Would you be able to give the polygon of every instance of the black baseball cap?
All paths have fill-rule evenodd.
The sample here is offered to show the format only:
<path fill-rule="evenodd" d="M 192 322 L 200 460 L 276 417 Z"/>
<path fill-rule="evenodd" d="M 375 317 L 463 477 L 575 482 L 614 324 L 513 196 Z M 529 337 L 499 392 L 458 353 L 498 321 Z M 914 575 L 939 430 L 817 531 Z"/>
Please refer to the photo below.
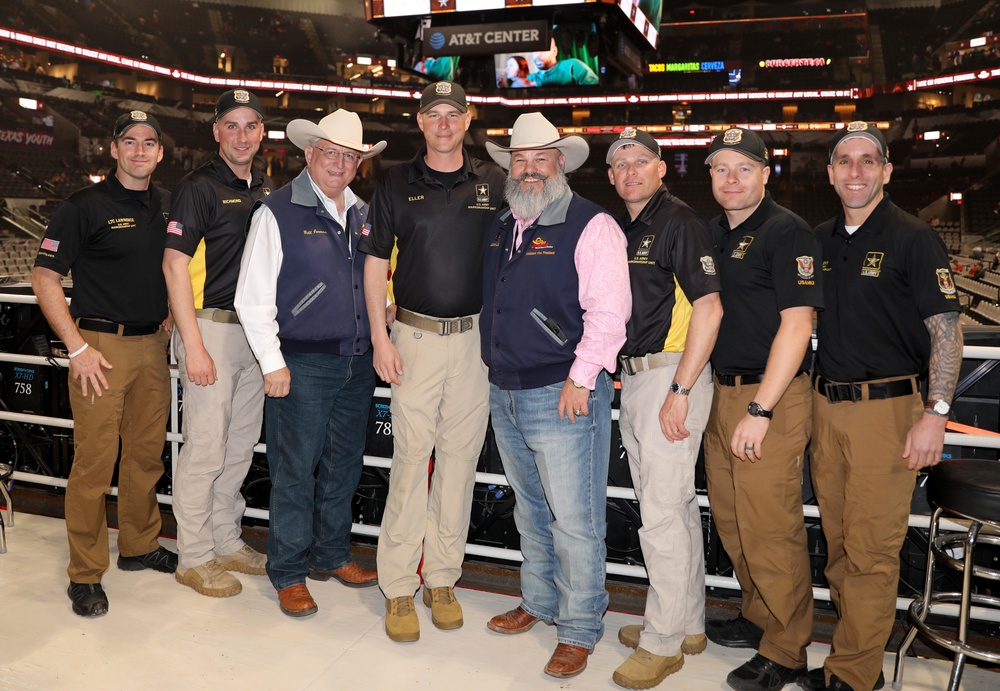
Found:
<path fill-rule="evenodd" d="M 222 94 L 217 101 L 215 108 L 215 120 L 217 121 L 228 112 L 234 109 L 243 107 L 248 108 L 254 111 L 263 119 L 262 107 L 257 96 L 250 92 L 244 89 L 233 89 Z"/>
<path fill-rule="evenodd" d="M 632 145 L 638 145 L 647 149 L 651 152 L 656 155 L 657 159 L 661 159 L 661 151 L 659 146 L 653 136 L 646 132 L 633 127 L 626 127 L 619 135 L 618 139 L 613 142 L 609 147 L 606 158 L 606 163 L 611 164 L 613 154 L 619 149 L 625 146 Z"/>
<path fill-rule="evenodd" d="M 112 139 L 116 140 L 123 136 L 133 127 L 139 125 L 144 125 L 150 127 L 156 134 L 159 140 L 162 133 L 160 125 L 155 117 L 143 111 L 137 110 L 132 110 L 122 115 L 116 120 L 114 125 Z"/>
<path fill-rule="evenodd" d="M 439 81 L 429 85 L 423 90 L 420 102 L 419 112 L 424 113 L 437 105 L 444 103 L 452 105 L 463 113 L 468 111 L 466 93 L 462 87 L 456 83 L 448 81 Z"/>
<path fill-rule="evenodd" d="M 710 165 L 716 153 L 723 150 L 735 150 L 753 159 L 766 165 L 768 160 L 768 151 L 767 147 L 759 135 L 752 131 L 744 128 L 735 127 L 729 129 L 718 135 L 712 141 L 706 160 L 706 165 Z"/>
<path fill-rule="evenodd" d="M 831 163 L 836 149 L 839 144 L 850 139 L 859 138 L 867 139 L 876 145 L 886 163 L 889 163 L 889 150 L 883 133 L 875 126 L 864 121 L 854 121 L 849 123 L 835 134 L 829 144 L 829 152 Z"/>

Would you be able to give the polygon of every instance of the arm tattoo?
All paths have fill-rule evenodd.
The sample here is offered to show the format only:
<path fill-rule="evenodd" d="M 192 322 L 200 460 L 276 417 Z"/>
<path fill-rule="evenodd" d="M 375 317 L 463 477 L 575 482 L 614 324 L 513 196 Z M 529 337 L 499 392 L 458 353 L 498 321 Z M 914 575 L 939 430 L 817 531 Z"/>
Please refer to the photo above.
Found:
<path fill-rule="evenodd" d="M 963 340 L 957 312 L 945 312 L 926 318 L 924 323 L 930 335 L 931 343 L 931 351 L 929 369 L 929 379 L 928 400 L 943 400 L 952 402 L 959 374 L 963 349 Z"/>

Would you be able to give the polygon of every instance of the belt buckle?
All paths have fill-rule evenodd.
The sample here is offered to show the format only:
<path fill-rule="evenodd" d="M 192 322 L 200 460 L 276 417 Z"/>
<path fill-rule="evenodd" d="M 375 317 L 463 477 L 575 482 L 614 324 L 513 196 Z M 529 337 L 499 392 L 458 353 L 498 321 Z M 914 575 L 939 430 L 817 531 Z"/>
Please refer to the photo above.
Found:
<path fill-rule="evenodd" d="M 473 317 L 464 317 L 459 320 L 461 325 L 460 329 L 460 333 L 468 331 L 473 328 Z"/>
<path fill-rule="evenodd" d="M 619 359 L 623 370 L 627 375 L 633 376 L 636 374 L 635 370 L 632 364 L 632 358 L 631 358 L 622 355 Z"/>

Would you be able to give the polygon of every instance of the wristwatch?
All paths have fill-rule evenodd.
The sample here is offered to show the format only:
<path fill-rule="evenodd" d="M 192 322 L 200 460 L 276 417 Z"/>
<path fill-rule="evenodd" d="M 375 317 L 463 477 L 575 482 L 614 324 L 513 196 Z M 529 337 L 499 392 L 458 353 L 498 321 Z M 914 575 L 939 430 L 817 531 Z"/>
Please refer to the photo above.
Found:
<path fill-rule="evenodd" d="M 773 419 L 773 410 L 765 410 L 760 404 L 753 400 L 748 406 L 747 410 L 750 415 L 756 417 L 760 417 L 768 419 Z"/>
<path fill-rule="evenodd" d="M 934 415 L 945 418 L 949 417 L 951 407 L 949 403 L 943 400 L 928 400 L 925 404 L 925 412 Z"/>
<path fill-rule="evenodd" d="M 690 394 L 691 389 L 682 386 L 675 381 L 670 385 L 670 391 L 678 395 L 682 395 L 686 396 Z"/>
<path fill-rule="evenodd" d="M 570 379 L 572 380 L 570 380 L 574 388 L 581 389 L 587 388 L 584 385 L 580 384 L 574 380 Z"/>

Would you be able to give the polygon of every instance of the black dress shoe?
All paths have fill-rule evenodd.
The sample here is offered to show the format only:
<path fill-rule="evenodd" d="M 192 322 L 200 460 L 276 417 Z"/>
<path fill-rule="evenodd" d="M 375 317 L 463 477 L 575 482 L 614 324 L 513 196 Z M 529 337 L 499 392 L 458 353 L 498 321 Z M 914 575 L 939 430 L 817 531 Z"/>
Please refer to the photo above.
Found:
<path fill-rule="evenodd" d="M 720 646 L 734 648 L 750 648 L 757 649 L 764 632 L 763 629 L 749 621 L 740 613 L 736 618 L 728 620 L 714 620 L 706 621 L 705 628 L 708 639 Z"/>
<path fill-rule="evenodd" d="M 70 582 L 67 593 L 72 602 L 72 608 L 74 613 L 81 616 L 90 618 L 105 615 L 108 611 L 109 603 L 101 584 L 90 584 Z"/>
<path fill-rule="evenodd" d="M 788 668 L 758 654 L 745 663 L 727 675 L 727 683 L 734 689 L 738 691 L 775 691 L 794 681 L 804 673 L 807 668 Z"/>
<path fill-rule="evenodd" d="M 854 691 L 853 687 L 841 679 L 836 675 L 831 675 L 831 682 L 829 686 L 826 685 L 824 668 L 820 667 L 812 670 L 800 676 L 798 680 L 798 685 L 807 691 Z M 884 673 L 880 671 L 878 678 L 873 688 L 873 691 L 878 691 L 884 687 L 885 681 Z"/>
<path fill-rule="evenodd" d="M 147 569 L 151 569 L 165 573 L 175 573 L 179 561 L 177 555 L 161 546 L 148 554 L 130 557 L 119 555 L 117 565 L 119 569 L 127 571 L 137 571 Z"/>

